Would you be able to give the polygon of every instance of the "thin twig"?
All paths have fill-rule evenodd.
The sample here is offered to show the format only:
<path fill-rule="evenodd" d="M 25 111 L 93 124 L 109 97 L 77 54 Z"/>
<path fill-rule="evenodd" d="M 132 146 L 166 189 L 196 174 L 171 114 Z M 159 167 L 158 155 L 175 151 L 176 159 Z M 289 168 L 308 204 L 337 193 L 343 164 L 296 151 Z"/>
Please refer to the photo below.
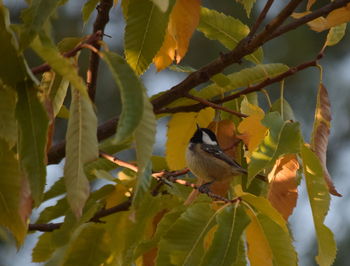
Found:
<path fill-rule="evenodd" d="M 102 218 L 118 212 L 125 211 L 129 210 L 129 209 L 131 205 L 131 200 L 130 198 L 125 201 L 117 205 L 107 209 L 102 209 L 96 212 L 96 214 L 88 221 L 91 222 L 101 222 L 100 219 Z M 61 227 L 63 223 L 50 223 L 46 224 L 29 224 L 28 229 L 30 231 L 34 231 L 51 232 Z"/>
<path fill-rule="evenodd" d="M 212 108 L 225 111 L 239 117 L 246 117 L 248 116 L 244 114 L 233 110 L 220 105 L 218 105 L 214 103 L 208 101 L 202 98 L 197 97 L 193 95 L 187 93 L 186 92 L 185 97 L 192 99 Z"/>
<path fill-rule="evenodd" d="M 248 36 L 251 38 L 254 36 L 261 24 L 265 18 L 268 12 L 274 1 L 275 0 L 268 0 L 265 5 L 263 9 L 259 15 L 257 19 L 252 27 L 250 32 Z"/>
<path fill-rule="evenodd" d="M 119 159 L 116 157 L 108 154 L 104 152 L 100 151 L 99 153 L 101 157 L 106 159 L 111 162 L 120 166 L 131 170 L 135 172 L 139 171 L 138 170 L 137 166 L 136 166 L 132 164 Z"/>
<path fill-rule="evenodd" d="M 116 127 L 118 122 L 118 117 L 115 117 L 105 122 L 98 127 L 97 135 L 98 141 L 101 141 L 107 139 L 107 138 L 112 136 L 116 131 Z M 65 141 L 62 141 L 52 146 L 47 154 L 48 164 L 58 164 L 65 156 Z"/>

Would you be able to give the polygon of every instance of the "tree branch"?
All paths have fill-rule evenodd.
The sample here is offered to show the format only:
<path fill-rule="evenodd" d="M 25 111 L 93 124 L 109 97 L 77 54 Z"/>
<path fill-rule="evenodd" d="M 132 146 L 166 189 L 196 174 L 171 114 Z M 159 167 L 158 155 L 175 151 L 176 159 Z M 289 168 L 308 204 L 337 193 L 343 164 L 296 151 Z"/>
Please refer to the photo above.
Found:
<path fill-rule="evenodd" d="M 102 33 L 101 31 L 97 31 L 90 35 L 84 40 L 80 43 L 73 49 L 65 53 L 63 53 L 63 56 L 68 58 L 69 57 L 74 57 L 79 51 L 83 49 L 86 44 L 91 45 L 97 44 L 101 39 L 102 37 Z M 33 74 L 38 74 L 43 73 L 50 70 L 51 68 L 51 66 L 49 64 L 45 63 L 41 65 L 36 67 L 33 67 L 31 70 Z"/>
<path fill-rule="evenodd" d="M 181 170 L 172 172 L 164 171 L 157 172 L 152 174 L 152 177 L 159 181 L 169 185 L 169 182 L 180 184 L 194 189 L 198 189 L 199 187 L 182 179 L 178 179 L 177 177 L 185 174 L 190 170 L 186 169 Z M 94 216 L 88 222 L 101 222 L 101 218 L 111 215 L 118 212 L 130 210 L 129 209 L 132 203 L 132 199 L 128 198 L 127 200 L 117 205 L 107 209 L 102 209 L 96 212 Z M 35 231 L 50 232 L 60 228 L 62 225 L 62 223 L 49 223 L 47 224 L 29 224 L 28 229 L 30 231 Z M 118 165 L 129 169 L 133 171 L 137 172 L 138 170 L 137 166 L 127 162 L 121 160 L 116 157 L 100 151 L 100 156 Z M 231 200 L 221 196 L 208 191 L 209 192 L 201 192 L 216 200 L 224 201 L 226 203 L 233 203 L 240 199 L 238 198 Z"/>
<path fill-rule="evenodd" d="M 206 106 L 212 107 L 212 108 L 225 111 L 226 112 L 230 113 L 239 117 L 247 117 L 247 115 L 241 113 L 225 107 L 214 103 L 206 100 L 202 98 L 197 97 L 193 95 L 186 93 L 185 96 L 186 97 L 194 100 L 197 101 Z"/>
<path fill-rule="evenodd" d="M 275 38 L 285 33 L 295 29 L 302 25 L 303 25 L 315 19 L 328 14 L 335 9 L 343 7 L 349 3 L 350 3 L 350 0 L 335 0 L 327 5 L 316 10 L 311 13 L 310 14 L 300 18 L 284 26 L 283 26 L 274 32 L 267 40 L 270 40 Z"/>
<path fill-rule="evenodd" d="M 96 214 L 88 221 L 91 222 L 101 222 L 100 219 L 102 218 L 118 212 L 125 211 L 129 210 L 129 209 L 131 205 L 131 200 L 129 197 L 129 199 L 117 205 L 107 209 L 102 209 L 96 212 Z M 47 224 L 29 224 L 28 229 L 30 231 L 34 231 L 51 232 L 55 230 L 60 228 L 63 223 L 49 223 Z"/>
<path fill-rule="evenodd" d="M 101 141 L 106 139 L 114 134 L 115 134 L 118 121 L 118 117 L 115 117 L 105 122 L 98 127 L 97 135 L 98 141 Z M 48 164 L 58 164 L 65 156 L 65 141 L 61 141 L 51 147 L 47 155 L 47 158 Z"/>
<path fill-rule="evenodd" d="M 220 55 L 221 56 L 205 66 L 187 76 L 183 81 L 171 88 L 168 92 L 161 95 L 152 101 L 155 110 L 159 110 L 165 106 L 179 98 L 183 97 L 183 95 L 196 86 L 208 81 L 214 75 L 222 72 L 227 67 L 235 63 L 240 62 L 243 57 L 253 52 L 260 47 L 275 29 L 283 23 L 286 18 L 290 15 L 302 0 L 291 0 L 287 6 L 283 9 L 276 18 L 275 18 L 265 27 L 264 31 L 252 39 L 245 37 L 247 38 L 242 39 L 234 49 L 228 53 Z"/>
<path fill-rule="evenodd" d="M 267 86 L 280 81 L 296 73 L 309 67 L 317 66 L 317 60 L 321 59 L 322 55 L 321 53 L 315 60 L 309 61 L 301 64 L 295 67 L 290 68 L 286 71 L 279 75 L 275 77 L 266 79 L 260 83 L 254 86 L 248 87 L 234 94 L 224 97 L 221 99 L 211 101 L 211 103 L 216 104 L 220 104 L 237 98 L 244 95 L 261 90 Z M 175 108 L 164 108 L 158 111 L 157 110 L 157 114 L 166 113 L 190 112 L 196 112 L 208 106 L 205 103 L 201 102 L 200 103 L 192 105 L 173 107 Z"/>
<path fill-rule="evenodd" d="M 100 59 L 98 54 L 94 52 L 91 52 L 90 57 L 89 64 L 89 68 L 87 72 L 87 82 L 88 92 L 91 100 L 94 102 L 95 95 L 96 89 L 97 79 L 99 64 Z M 93 28 L 93 32 L 102 32 L 103 37 L 105 27 L 109 20 L 109 12 L 113 5 L 113 0 L 101 0 L 97 8 L 98 14 L 94 23 Z M 100 47 L 100 43 L 94 43 L 93 45 L 99 52 L 101 45 Z"/>

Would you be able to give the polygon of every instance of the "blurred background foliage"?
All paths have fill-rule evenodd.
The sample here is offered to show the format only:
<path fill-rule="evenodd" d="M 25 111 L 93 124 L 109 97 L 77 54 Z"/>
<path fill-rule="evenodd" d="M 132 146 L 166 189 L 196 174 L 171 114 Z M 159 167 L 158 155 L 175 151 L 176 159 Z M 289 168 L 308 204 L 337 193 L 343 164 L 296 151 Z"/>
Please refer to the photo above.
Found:
<path fill-rule="evenodd" d="M 350 204 L 350 188 L 348 164 L 350 160 L 350 88 L 350 53 L 349 48 L 350 36 L 348 32 L 338 45 L 326 49 L 324 58 L 320 62 L 324 70 L 323 77 L 324 84 L 328 90 L 332 107 L 332 124 L 331 135 L 328 151 L 328 167 L 338 191 L 342 194 L 342 198 L 333 197 L 329 213 L 326 219 L 326 225 L 330 227 L 335 234 L 339 251 L 334 265 L 348 265 L 350 257 L 350 213 L 348 205 Z M 322 46 L 326 33 L 316 33 L 303 26 L 264 45 L 264 63 L 282 63 L 292 66 L 314 59 Z M 311 133 L 315 104 L 320 72 L 317 68 L 311 68 L 303 71 L 285 81 L 285 97 L 292 107 L 295 113 L 296 119 L 301 122 L 304 136 L 307 141 Z M 316 253 L 316 246 L 310 208 L 306 202 L 307 198 L 303 183 L 299 188 L 299 196 L 298 205 L 290 220 L 291 228 L 295 237 L 295 245 L 300 257 L 300 265 L 314 265 L 314 257 Z M 85 1 L 72 0 L 60 8 L 48 31 L 57 43 L 65 37 L 78 36 L 84 36 L 91 33 L 93 23 L 96 13 L 92 15 L 88 23 L 83 25 L 81 9 Z M 99 124 L 119 114 L 120 110 L 120 100 L 118 91 L 105 65 L 102 63 L 99 70 L 96 99 L 96 106 L 99 116 Z M 220 43 L 206 39 L 200 32 L 196 32 L 191 40 L 189 51 L 181 64 L 198 68 L 208 63 L 226 50 Z M 157 73 L 152 65 L 142 78 L 150 95 L 168 89 L 183 79 L 186 75 L 168 70 Z M 18 251 L 5 245 L 0 236 L 0 266 L 25 265 L 30 265 L 30 251 L 34 244 L 38 233 L 30 235 L 26 244 Z M 122 15 L 120 5 L 111 9 L 110 20 L 104 32 L 112 37 L 103 38 L 111 50 L 122 54 L 123 48 L 123 36 L 125 24 Z M 231 0 L 219 1 L 202 0 L 203 5 L 240 19 L 250 26 L 266 1 L 257 1 L 250 18 L 247 18 L 242 6 Z M 27 6 L 24 0 L 5 0 L 4 3 L 10 10 L 12 24 L 18 22 L 21 10 Z M 161 119 L 162 123 L 158 126 L 156 154 L 164 154 L 165 128 L 165 120 Z M 61 128 L 56 133 L 55 138 L 56 142 L 64 138 L 66 125 L 66 121 L 58 118 L 56 129 Z M 85 75 L 88 62 L 88 51 L 83 51 L 79 58 L 79 62 L 81 74 Z M 273 102 L 279 96 L 279 83 L 266 88 L 269 92 Z M 27 57 L 28 63 L 32 67 L 41 63 L 40 59 L 28 52 Z M 274 5 L 268 15 L 269 19 L 277 12 L 284 1 L 275 1 Z M 49 166 L 48 175 L 59 176 L 60 166 Z M 243 66 L 235 65 L 225 70 L 231 72 Z M 264 106 L 266 98 L 260 97 L 260 103 Z"/>

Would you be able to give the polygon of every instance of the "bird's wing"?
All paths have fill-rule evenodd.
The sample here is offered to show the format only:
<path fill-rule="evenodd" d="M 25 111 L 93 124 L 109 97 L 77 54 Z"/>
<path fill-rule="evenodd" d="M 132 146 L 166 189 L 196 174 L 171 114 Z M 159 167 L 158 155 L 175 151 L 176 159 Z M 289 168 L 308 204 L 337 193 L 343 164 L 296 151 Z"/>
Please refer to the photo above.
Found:
<path fill-rule="evenodd" d="M 243 173 L 247 173 L 246 169 L 245 169 L 239 164 L 224 153 L 219 146 L 215 145 L 211 145 L 203 144 L 201 146 L 202 150 L 210 154 L 223 161 L 224 161 L 233 167 L 239 172 Z"/>

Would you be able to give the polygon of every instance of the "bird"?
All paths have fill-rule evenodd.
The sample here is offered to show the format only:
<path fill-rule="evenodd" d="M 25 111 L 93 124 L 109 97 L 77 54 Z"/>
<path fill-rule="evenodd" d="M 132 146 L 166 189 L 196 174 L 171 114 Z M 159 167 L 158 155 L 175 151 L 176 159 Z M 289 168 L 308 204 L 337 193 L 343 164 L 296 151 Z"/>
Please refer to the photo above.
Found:
<path fill-rule="evenodd" d="M 208 193 L 210 190 L 210 185 L 216 181 L 220 181 L 225 180 L 239 174 L 247 174 L 247 170 L 242 167 L 242 166 L 225 154 L 219 145 L 215 133 L 207 128 L 201 128 L 197 123 L 197 129 L 188 144 L 186 152 L 186 161 L 189 169 L 203 184 L 199 186 L 198 190 L 203 193 Z"/>

